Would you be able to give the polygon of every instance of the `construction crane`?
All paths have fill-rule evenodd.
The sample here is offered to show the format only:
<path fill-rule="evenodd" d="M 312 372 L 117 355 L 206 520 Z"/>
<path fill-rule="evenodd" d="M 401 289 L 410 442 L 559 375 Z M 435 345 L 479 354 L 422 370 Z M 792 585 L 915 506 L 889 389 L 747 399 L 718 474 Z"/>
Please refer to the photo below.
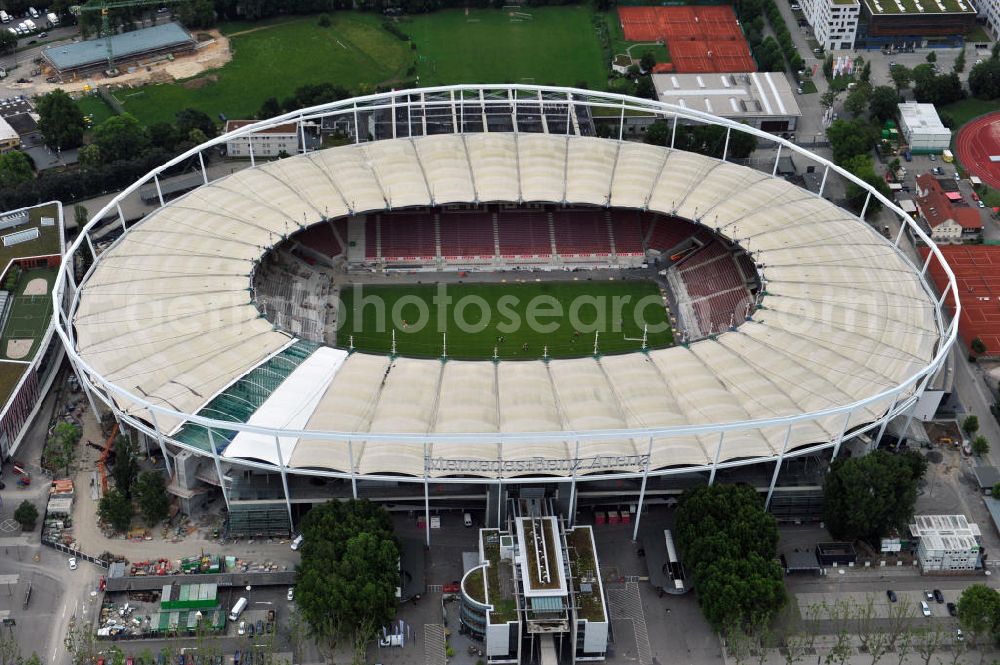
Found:
<path fill-rule="evenodd" d="M 100 34 L 106 41 L 108 71 L 115 71 L 112 41 L 112 31 L 110 26 L 109 13 L 112 9 L 155 6 L 164 6 L 168 4 L 176 4 L 185 0 L 93 0 L 84 4 L 72 7 L 70 11 L 78 15 L 89 12 L 100 12 L 101 18 Z"/>

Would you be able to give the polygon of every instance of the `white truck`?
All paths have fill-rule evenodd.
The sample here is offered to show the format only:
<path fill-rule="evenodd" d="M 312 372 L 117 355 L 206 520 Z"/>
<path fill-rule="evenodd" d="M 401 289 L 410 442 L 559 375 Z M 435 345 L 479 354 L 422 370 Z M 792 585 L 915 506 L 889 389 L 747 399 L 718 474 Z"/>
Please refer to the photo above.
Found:
<path fill-rule="evenodd" d="M 49 12 L 46 17 L 51 26 L 54 27 L 59 25 L 59 16 L 53 12 Z"/>
<path fill-rule="evenodd" d="M 4 10 L 0 10 L 0 22 L 4 23 L 8 23 L 11 21 L 11 17 Z"/>
<path fill-rule="evenodd" d="M 39 14 L 38 10 L 33 7 L 29 7 L 28 12 L 31 18 L 38 18 Z"/>
<path fill-rule="evenodd" d="M 23 22 L 28 32 L 35 32 L 37 29 L 37 25 L 31 19 L 27 19 Z"/>

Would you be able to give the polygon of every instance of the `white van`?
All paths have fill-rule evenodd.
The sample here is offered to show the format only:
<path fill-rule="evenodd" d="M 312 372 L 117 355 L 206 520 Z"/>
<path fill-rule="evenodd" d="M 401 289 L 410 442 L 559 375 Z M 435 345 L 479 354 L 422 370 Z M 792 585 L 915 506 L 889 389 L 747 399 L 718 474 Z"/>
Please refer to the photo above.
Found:
<path fill-rule="evenodd" d="M 298 550 L 301 546 L 304 540 L 303 536 L 300 534 L 294 538 L 291 544 L 291 550 Z"/>
<path fill-rule="evenodd" d="M 465 527 L 471 527 L 472 525 L 472 517 L 470 513 L 466 512 L 463 516 L 463 523 Z"/>
<path fill-rule="evenodd" d="M 33 7 L 29 7 L 28 12 L 31 18 L 38 18 L 39 16 L 39 12 Z"/>
<path fill-rule="evenodd" d="M 0 22 L 5 23 L 7 23 L 11 21 L 11 17 L 3 10 L 0 10 Z"/>
<path fill-rule="evenodd" d="M 232 609 L 229 615 L 229 619 L 232 621 L 236 621 L 245 609 L 248 603 L 247 597 L 240 597 Z"/>

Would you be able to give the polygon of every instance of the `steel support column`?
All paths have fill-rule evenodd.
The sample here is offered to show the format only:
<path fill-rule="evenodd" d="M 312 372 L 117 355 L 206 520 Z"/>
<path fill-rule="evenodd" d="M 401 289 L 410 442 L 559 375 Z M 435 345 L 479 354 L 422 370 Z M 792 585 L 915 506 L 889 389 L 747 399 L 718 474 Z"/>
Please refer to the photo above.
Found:
<path fill-rule="evenodd" d="M 158 197 L 161 208 L 165 205 L 165 204 L 160 183 L 159 181 L 158 174 L 154 174 L 154 182 Z"/>
<path fill-rule="evenodd" d="M 819 190 L 818 194 L 821 198 L 825 189 L 825 185 L 829 172 L 829 165 L 824 170 L 824 171 Z"/>
<path fill-rule="evenodd" d="M 860 215 L 860 220 L 864 221 L 867 209 L 869 205 L 871 197 L 871 192 L 868 192 Z"/>
<path fill-rule="evenodd" d="M 647 458 L 642 479 L 639 499 L 636 514 L 632 540 L 635 542 L 637 538 L 642 511 L 649 471 L 651 464 L 651 456 L 654 437 L 650 436 L 647 452 Z"/>
<path fill-rule="evenodd" d="M 678 117 L 675 113 L 672 128 L 671 137 L 670 148 L 674 150 L 676 134 L 678 122 Z"/>
<path fill-rule="evenodd" d="M 125 217 L 121 208 L 120 203 L 116 203 L 116 207 L 119 217 L 120 222 L 123 230 L 123 232 L 127 232 L 127 229 Z"/>
<path fill-rule="evenodd" d="M 571 483 L 571 490 L 569 506 L 569 526 L 573 528 L 575 521 L 576 486 L 577 472 L 576 464 L 574 464 Z M 580 443 L 578 439 L 576 442 L 574 459 L 579 460 L 579 451 Z"/>
<path fill-rule="evenodd" d="M 249 154 L 251 165 L 251 167 L 255 167 L 255 159 L 252 140 L 252 134 L 247 136 L 249 150 Z"/>
<path fill-rule="evenodd" d="M 765 512 L 769 507 L 783 461 L 783 459 L 789 445 L 793 427 L 790 423 L 783 444 L 782 450 L 775 463 L 775 467 L 769 487 L 765 503 Z"/>
<path fill-rule="evenodd" d="M 299 124 L 300 135 L 302 147 L 302 154 L 306 154 L 307 150 L 304 121 L 300 119 Z"/>
<path fill-rule="evenodd" d="M 349 456 L 350 460 L 349 461 L 351 473 L 352 496 L 355 500 L 358 499 L 356 476 L 356 472 L 353 453 L 353 442 L 349 440 L 348 443 Z"/>
<path fill-rule="evenodd" d="M 428 444 L 424 442 L 424 448 L 425 470 L 423 475 L 424 483 L 425 517 L 425 531 L 426 545 L 429 549 L 431 540 L 430 535 L 430 523 L 429 500 L 429 482 L 428 473 L 429 465 L 427 464 L 428 456 Z"/>
<path fill-rule="evenodd" d="M 839 436 L 835 444 L 832 457 L 832 461 L 836 459 L 838 455 L 852 415 L 853 415 L 853 410 L 847 413 Z"/>
<path fill-rule="evenodd" d="M 289 525 L 290 533 L 293 531 L 294 523 L 290 500 L 290 494 L 287 481 L 287 471 L 284 463 L 280 445 L 280 438 L 276 435 L 274 438 L 282 483 L 285 496 L 286 507 L 289 519 Z"/>
<path fill-rule="evenodd" d="M 165 448 L 164 438 L 158 424 L 156 417 L 155 412 L 148 408 L 148 410 L 150 417 L 161 453 L 163 455 L 166 468 L 168 472 L 168 476 L 173 476 L 173 467 L 169 457 Z"/>
<path fill-rule="evenodd" d="M 725 431 L 720 432 L 719 441 L 713 464 L 711 469 L 709 481 L 709 486 L 713 485 L 722 449 L 725 435 Z"/>
<path fill-rule="evenodd" d="M 625 103 L 623 99 L 622 104 L 620 119 L 619 142 L 623 140 L 624 129 L 625 111 Z"/>
<path fill-rule="evenodd" d="M 209 181 L 207 175 L 207 171 L 203 157 L 203 152 L 198 152 L 199 161 L 203 177 L 203 182 L 206 186 Z"/>
<path fill-rule="evenodd" d="M 726 161 L 728 154 L 728 148 L 730 140 L 731 132 L 732 127 L 727 127 L 723 153 L 722 157 L 722 161 Z"/>
<path fill-rule="evenodd" d="M 782 145 L 778 144 L 777 150 L 775 158 L 774 165 L 772 171 L 772 176 L 776 176 L 778 170 L 781 153 Z"/>
<path fill-rule="evenodd" d="M 228 508 L 230 504 L 229 496 L 225 486 L 225 482 L 221 467 L 219 456 L 216 444 L 215 444 L 213 432 L 211 427 L 207 427 L 208 437 L 217 474 L 220 484 L 220 488 L 223 494 L 224 499 Z"/>

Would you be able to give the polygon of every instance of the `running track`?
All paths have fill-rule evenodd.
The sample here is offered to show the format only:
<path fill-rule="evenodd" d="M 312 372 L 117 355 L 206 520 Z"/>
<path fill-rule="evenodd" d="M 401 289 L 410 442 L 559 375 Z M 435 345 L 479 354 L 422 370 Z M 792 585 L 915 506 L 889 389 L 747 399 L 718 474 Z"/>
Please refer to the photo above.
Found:
<path fill-rule="evenodd" d="M 1000 112 L 995 112 L 980 117 L 968 123 L 961 128 L 956 139 L 956 150 L 959 161 L 972 174 L 981 178 L 984 183 L 995 189 L 1000 189 L 1000 162 L 994 163 L 988 158 L 992 155 L 1000 155 Z"/>

